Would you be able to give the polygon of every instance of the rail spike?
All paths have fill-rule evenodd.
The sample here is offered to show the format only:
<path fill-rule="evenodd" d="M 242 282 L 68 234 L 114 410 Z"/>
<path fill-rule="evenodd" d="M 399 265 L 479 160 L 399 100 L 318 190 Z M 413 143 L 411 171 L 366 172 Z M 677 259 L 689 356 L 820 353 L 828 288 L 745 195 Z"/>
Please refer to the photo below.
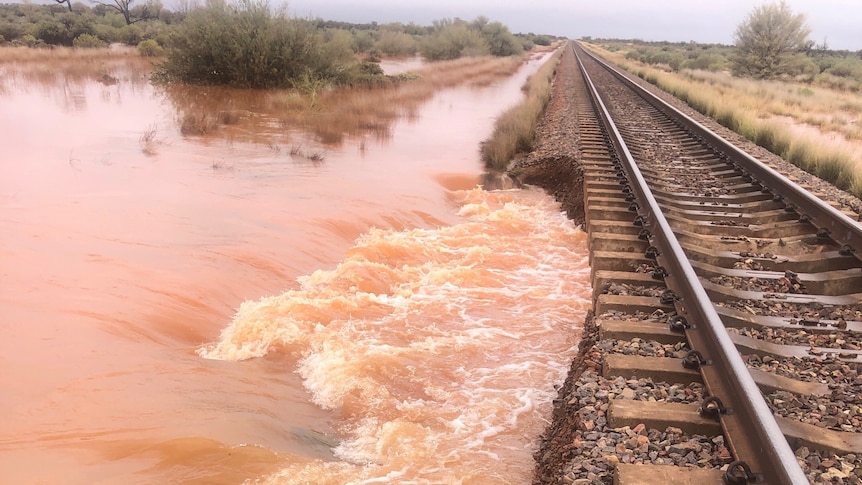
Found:
<path fill-rule="evenodd" d="M 761 475 L 753 473 L 750 467 L 745 461 L 738 460 L 729 464 L 722 478 L 723 483 L 727 485 L 745 485 L 749 483 L 759 483 L 764 481 Z"/>

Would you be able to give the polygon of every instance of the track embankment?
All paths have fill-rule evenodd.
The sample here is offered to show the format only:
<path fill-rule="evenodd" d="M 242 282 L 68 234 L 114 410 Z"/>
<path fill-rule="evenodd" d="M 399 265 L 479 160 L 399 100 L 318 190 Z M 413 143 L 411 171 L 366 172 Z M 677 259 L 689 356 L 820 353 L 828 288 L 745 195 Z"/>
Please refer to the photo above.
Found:
<path fill-rule="evenodd" d="M 552 97 L 538 128 L 536 150 L 513 164 L 508 174 L 518 182 L 540 186 L 555 196 L 570 217 L 590 232 L 595 311 L 588 315 L 579 352 L 558 395 L 552 419 L 536 454 L 535 485 L 637 483 L 643 465 L 673 465 L 659 469 L 684 470 L 688 475 L 667 475 L 665 483 L 716 483 L 735 458 L 720 426 L 697 415 L 661 424 L 669 409 L 678 409 L 684 414 L 710 397 L 696 372 L 678 365 L 691 351 L 683 337 L 666 329 L 675 312 L 673 294 L 669 297 L 649 258 L 648 236 L 638 234 L 630 201 L 620 196 L 609 152 L 600 148 L 608 138 L 599 126 L 572 48 L 566 48 L 557 69 Z M 661 202 L 668 208 L 680 203 L 686 207 L 670 209 L 680 234 L 687 235 L 687 224 L 695 224 L 690 240 L 717 239 L 716 253 L 734 261 L 710 260 L 710 271 L 703 272 L 704 262 L 695 263 L 725 321 L 742 328 L 730 332 L 773 412 L 803 424 L 784 419 L 782 426 L 798 462 L 813 483 L 857 483 L 862 477 L 862 453 L 853 452 L 862 422 L 862 408 L 852 395 L 862 382 L 858 364 L 820 357 L 813 349 L 839 337 L 856 347 L 855 333 L 846 339 L 840 331 L 856 329 L 862 313 L 834 315 L 823 309 L 818 315 L 822 322 L 838 322 L 836 329 L 812 333 L 770 327 L 768 319 L 751 324 L 744 313 L 775 315 L 797 326 L 810 320 L 791 318 L 786 310 L 788 299 L 806 291 L 829 293 L 840 291 L 811 280 L 804 289 L 794 259 L 769 255 L 757 247 L 745 249 L 746 244 L 773 244 L 775 252 L 782 252 L 793 237 L 755 233 L 766 224 L 788 225 L 795 222 L 794 208 L 769 195 L 764 198 L 754 189 L 756 201 L 727 204 L 759 215 L 739 214 L 712 202 L 728 195 L 714 191 L 717 186 L 727 186 L 728 194 L 749 177 L 716 166 L 710 149 L 701 154 L 695 147 L 694 155 L 675 155 L 647 170 L 659 189 L 670 194 Z M 862 214 L 862 201 L 804 172 L 697 113 L 669 95 L 648 87 L 653 93 L 757 159 L 853 217 Z M 627 129 L 636 158 L 658 160 L 665 145 L 672 151 L 693 144 L 682 140 L 661 146 L 660 122 L 643 121 Z M 742 338 L 789 341 L 803 332 L 811 349 L 803 360 L 763 351 L 764 345 L 741 346 Z M 681 181 L 682 167 L 686 170 L 702 165 L 703 175 L 715 178 L 708 191 L 697 196 L 700 202 L 680 202 L 678 194 L 690 191 Z M 823 439 L 808 446 L 801 439 L 793 439 L 796 426 L 820 428 Z M 851 407 L 849 416 L 829 417 L 831 407 L 840 401 Z M 692 242 L 688 257 L 694 261 L 713 253 Z M 755 297 L 780 307 L 757 311 Z M 811 407 L 819 421 L 792 415 Z M 631 106 L 617 109 L 627 119 L 642 108 Z M 737 230 L 760 236 L 723 237 Z M 705 221 L 687 223 L 682 220 L 692 214 Z M 692 183 L 704 183 L 705 177 L 693 176 Z M 710 206 L 719 217 L 696 204 Z M 631 302 L 643 300 L 642 308 Z M 732 212 L 738 219 L 726 220 Z"/>

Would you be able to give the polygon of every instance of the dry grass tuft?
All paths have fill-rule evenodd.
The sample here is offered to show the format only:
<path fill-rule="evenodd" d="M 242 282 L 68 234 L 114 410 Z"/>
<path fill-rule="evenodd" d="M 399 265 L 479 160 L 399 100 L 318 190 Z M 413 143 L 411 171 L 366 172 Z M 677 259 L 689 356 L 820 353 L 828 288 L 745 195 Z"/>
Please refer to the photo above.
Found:
<path fill-rule="evenodd" d="M 57 46 L 38 48 L 19 46 L 0 46 L 0 63 L 11 62 L 39 62 L 62 61 L 91 62 L 102 60 L 139 56 L 133 47 L 122 46 L 98 48 L 80 48 Z"/>
<path fill-rule="evenodd" d="M 183 135 L 190 136 L 196 136 L 213 134 L 220 128 L 221 124 L 218 117 L 205 114 L 185 113 L 182 118 L 180 125 L 180 130 Z"/>
<path fill-rule="evenodd" d="M 562 51 L 560 48 L 538 71 L 529 78 L 522 88 L 525 93 L 525 98 L 518 104 L 505 112 L 497 118 L 493 132 L 490 138 L 482 143 L 481 150 L 481 156 L 487 167 L 499 170 L 505 170 L 510 161 L 519 153 L 528 152 L 533 149 L 534 137 L 539 118 L 544 111 L 551 96 L 551 82 Z"/>
<path fill-rule="evenodd" d="M 293 157 L 300 158 L 314 162 L 323 162 L 325 158 L 324 152 L 317 150 L 307 150 L 300 145 L 295 145 L 290 147 L 289 154 Z"/>
<path fill-rule="evenodd" d="M 157 128 L 155 124 L 150 124 L 139 139 L 139 143 L 144 154 L 148 156 L 154 156 L 156 153 L 156 147 L 159 143 L 156 138 Z"/>

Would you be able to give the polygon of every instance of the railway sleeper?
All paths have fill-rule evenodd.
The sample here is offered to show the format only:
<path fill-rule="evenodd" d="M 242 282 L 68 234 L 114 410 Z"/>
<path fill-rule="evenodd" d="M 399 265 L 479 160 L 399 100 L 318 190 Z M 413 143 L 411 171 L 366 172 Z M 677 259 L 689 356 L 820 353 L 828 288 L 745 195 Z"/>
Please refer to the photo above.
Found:
<path fill-rule="evenodd" d="M 804 328 L 808 333 L 833 332 L 838 329 L 853 332 L 862 332 L 862 321 L 854 321 L 823 319 L 812 320 L 787 317 L 761 316 L 722 306 L 714 306 L 725 326 L 729 328 L 762 327 L 790 329 Z"/>
<path fill-rule="evenodd" d="M 789 279 L 804 286 L 807 294 L 831 296 L 853 294 L 862 292 L 862 268 L 854 268 L 820 272 L 816 273 L 798 273 L 787 271 L 782 272 L 772 271 L 725 268 L 692 260 L 691 264 L 701 278 L 713 278 L 721 276 L 725 276 L 749 279 L 757 279 L 767 283 L 771 282 L 776 284 L 782 279 Z"/>
<path fill-rule="evenodd" d="M 767 291 L 756 291 L 736 289 L 717 284 L 701 278 L 701 283 L 713 302 L 725 302 L 739 300 L 761 300 L 794 304 L 819 304 L 827 306 L 854 305 L 862 303 L 862 293 L 857 293 L 838 295 L 820 295 L 789 293 L 782 293 Z"/>
<path fill-rule="evenodd" d="M 613 477 L 615 485 L 664 485 L 669 484 L 692 485 L 700 485 L 713 483 L 718 484 L 722 483 L 723 471 L 712 469 L 689 468 L 667 465 L 646 465 L 624 464 L 620 463 L 616 466 Z"/>
<path fill-rule="evenodd" d="M 722 208 L 713 208 L 712 210 L 700 209 L 683 209 L 672 207 L 663 207 L 664 214 L 668 217 L 672 215 L 676 217 L 682 217 L 694 221 L 713 223 L 720 223 L 725 222 L 743 226 L 760 225 L 788 221 L 798 221 L 798 216 L 781 209 L 770 208 L 766 207 L 759 209 L 744 212 L 738 211 L 722 210 Z"/>
<path fill-rule="evenodd" d="M 781 239 L 799 236 L 805 236 L 814 237 L 814 229 L 811 225 L 798 222 L 798 217 L 788 220 L 762 224 L 754 224 L 738 226 L 719 224 L 708 222 L 698 222 L 679 217 L 671 213 L 665 213 L 666 218 L 673 228 L 674 232 L 684 231 L 704 236 L 742 237 L 768 239 Z"/>
<path fill-rule="evenodd" d="M 829 356 L 845 362 L 860 364 L 862 360 L 862 350 L 843 349 L 797 345 L 783 345 L 738 334 L 734 332 L 728 332 L 730 338 L 736 347 L 743 355 L 754 354 L 762 356 L 766 355 L 778 358 L 821 358 Z"/>
<path fill-rule="evenodd" d="M 681 383 L 702 382 L 700 374 L 697 370 L 688 369 L 683 366 L 682 359 L 667 357 L 652 357 L 633 355 L 613 354 L 605 357 L 603 365 L 604 376 L 620 376 L 626 378 L 651 378 L 655 381 L 662 381 L 672 383 Z M 814 395 L 825 396 L 831 392 L 828 385 L 820 383 L 803 381 L 755 369 L 749 368 L 749 372 L 763 393 L 769 393 L 779 391 L 786 391 L 801 395 Z M 612 324 L 603 330 L 604 338 L 617 338 L 631 334 L 621 325 L 616 325 Z M 652 338 L 644 335 L 640 338 Z"/>
<path fill-rule="evenodd" d="M 609 233 L 590 233 L 589 239 L 590 251 L 596 251 L 619 252 L 635 252 L 644 253 L 648 247 L 649 243 L 635 235 L 629 235 Z"/>
<path fill-rule="evenodd" d="M 832 271 L 862 267 L 862 263 L 855 257 L 833 250 L 812 250 L 812 248 L 823 248 L 823 246 L 807 246 L 803 254 L 792 254 L 783 247 L 781 255 L 766 251 L 760 251 L 754 252 L 742 251 L 714 250 L 704 247 L 700 241 L 698 245 L 688 242 L 680 244 L 691 261 L 726 268 L 733 267 L 734 263 L 747 261 L 758 265 L 768 271 L 792 271 L 796 273 L 802 273 L 824 271 Z"/>
<path fill-rule="evenodd" d="M 761 203 L 769 201 L 777 202 L 772 194 L 764 192 L 760 190 L 751 190 L 751 191 L 730 195 L 712 195 L 708 196 L 672 191 L 654 191 L 653 194 L 657 201 L 663 204 L 667 203 L 708 205 L 709 204 L 746 204 Z"/>

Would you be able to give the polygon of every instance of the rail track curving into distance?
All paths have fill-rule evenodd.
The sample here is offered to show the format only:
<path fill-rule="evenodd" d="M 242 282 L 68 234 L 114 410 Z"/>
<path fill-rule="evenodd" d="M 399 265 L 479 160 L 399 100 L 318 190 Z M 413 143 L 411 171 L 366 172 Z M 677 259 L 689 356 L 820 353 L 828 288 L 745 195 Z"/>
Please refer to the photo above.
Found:
<path fill-rule="evenodd" d="M 575 47 L 583 83 L 578 83 L 580 146 L 583 166 L 586 225 L 590 238 L 599 357 L 602 379 L 617 379 L 623 390 L 610 396 L 565 395 L 559 400 L 582 401 L 589 410 L 577 416 L 576 447 L 608 464 L 618 483 L 640 483 L 652 476 L 656 483 L 857 483 L 862 465 L 862 280 L 862 228 L 855 219 L 739 149 L 631 81 L 628 76 Z M 631 378 L 671 384 L 670 389 L 686 388 L 685 396 L 666 399 L 667 390 L 648 395 L 624 388 Z M 572 467 L 559 483 L 601 483 L 603 468 L 592 463 Z M 683 446 L 671 439 L 680 435 L 698 435 L 719 454 L 710 457 L 699 445 Z M 611 439 L 592 431 L 597 422 L 610 431 Z"/>

